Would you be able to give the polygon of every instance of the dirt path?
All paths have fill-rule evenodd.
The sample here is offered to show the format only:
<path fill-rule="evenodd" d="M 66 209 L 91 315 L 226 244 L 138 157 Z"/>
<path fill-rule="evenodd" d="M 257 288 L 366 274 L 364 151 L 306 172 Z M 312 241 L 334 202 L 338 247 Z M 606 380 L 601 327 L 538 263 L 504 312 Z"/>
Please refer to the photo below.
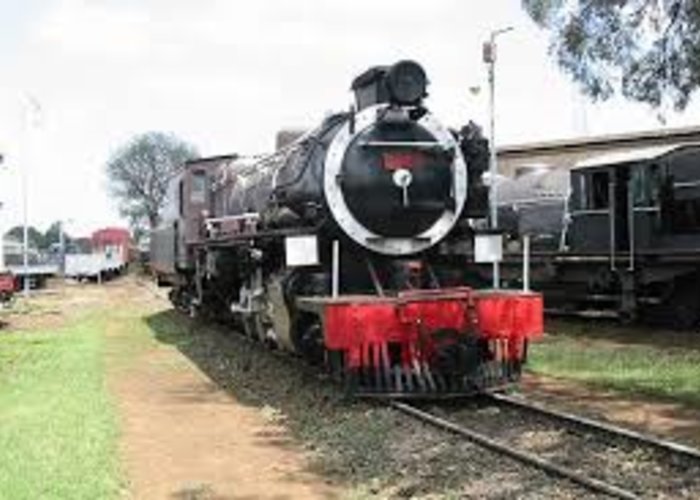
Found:
<path fill-rule="evenodd" d="M 119 363 L 111 370 L 110 387 L 116 397 L 121 415 L 122 433 L 121 450 L 131 498 L 151 500 L 165 498 L 183 499 L 286 498 L 327 498 L 337 496 L 338 491 L 321 478 L 306 470 L 306 457 L 285 431 L 260 409 L 244 406 L 213 383 L 176 349 L 166 344 L 155 342 L 126 363 Z M 129 300 L 149 300 L 148 291 L 132 284 Z"/>
<path fill-rule="evenodd" d="M 524 393 L 536 400 L 580 414 L 588 415 L 594 418 L 604 418 L 621 425 L 644 432 L 649 432 L 663 437 L 678 440 L 700 448 L 700 411 L 675 403 L 652 401 L 647 399 L 626 397 L 613 391 L 593 390 L 575 382 L 539 376 L 529 375 L 524 380 L 522 387 Z"/>

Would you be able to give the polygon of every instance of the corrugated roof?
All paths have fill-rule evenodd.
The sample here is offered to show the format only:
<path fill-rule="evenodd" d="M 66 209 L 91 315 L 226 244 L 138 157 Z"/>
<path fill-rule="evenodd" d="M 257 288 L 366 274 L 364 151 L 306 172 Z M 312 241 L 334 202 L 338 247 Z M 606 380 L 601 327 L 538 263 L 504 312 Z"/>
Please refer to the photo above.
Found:
<path fill-rule="evenodd" d="M 609 153 L 594 156 L 578 162 L 574 165 L 574 169 L 584 168 L 644 161 L 655 159 L 665 155 L 686 145 L 674 145 L 656 146 L 632 149 L 624 151 Z"/>
<path fill-rule="evenodd" d="M 523 154 L 544 153 L 555 151 L 574 149 L 588 149 L 596 147 L 605 147 L 629 145 L 644 141 L 680 141 L 696 140 L 700 133 L 700 126 L 684 126 L 686 127 L 668 128 L 619 133 L 549 140 L 545 141 L 497 146 L 498 155 L 505 156 Z"/>

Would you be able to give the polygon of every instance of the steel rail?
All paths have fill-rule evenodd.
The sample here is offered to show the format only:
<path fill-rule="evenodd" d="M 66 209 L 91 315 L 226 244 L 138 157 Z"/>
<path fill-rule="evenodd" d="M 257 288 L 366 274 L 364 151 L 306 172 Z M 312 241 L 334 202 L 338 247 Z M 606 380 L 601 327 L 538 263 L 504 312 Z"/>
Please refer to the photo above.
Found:
<path fill-rule="evenodd" d="M 442 429 L 464 437 L 480 446 L 510 457 L 521 462 L 535 467 L 548 473 L 564 478 L 593 491 L 613 497 L 627 500 L 640 498 L 637 494 L 619 487 L 585 475 L 576 471 L 542 459 L 534 455 L 509 446 L 477 432 L 431 414 L 407 404 L 399 402 L 392 402 L 391 407 L 403 413 Z"/>
<path fill-rule="evenodd" d="M 550 418 L 569 422 L 598 431 L 657 448 L 663 451 L 676 453 L 700 461 L 700 450 L 686 445 L 652 436 L 604 422 L 598 421 L 553 408 L 548 408 L 541 404 L 501 394 L 492 393 L 486 396 L 494 401 L 538 413 Z"/>

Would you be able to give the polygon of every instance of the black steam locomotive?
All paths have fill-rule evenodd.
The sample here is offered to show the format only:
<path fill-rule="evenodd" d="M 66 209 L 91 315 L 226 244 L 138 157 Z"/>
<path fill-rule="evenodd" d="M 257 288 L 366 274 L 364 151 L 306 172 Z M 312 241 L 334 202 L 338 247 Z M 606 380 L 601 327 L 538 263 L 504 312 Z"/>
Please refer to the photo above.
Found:
<path fill-rule="evenodd" d="M 170 183 L 169 200 L 161 227 L 152 234 L 152 265 L 161 283 L 172 285 L 171 299 L 180 309 L 235 320 L 240 331 L 275 348 L 290 350 L 311 363 L 322 365 L 357 392 L 391 394 L 461 394 L 499 386 L 517 379 L 526 354 L 526 340 L 542 332 L 542 303 L 539 294 L 512 292 L 479 292 L 465 286 L 466 256 L 445 255 L 453 243 L 473 238 L 473 221 L 484 217 L 488 192 L 480 181 L 488 160 L 488 145 L 473 124 L 456 133 L 439 122 L 424 104 L 428 80 L 422 66 L 406 60 L 390 66 L 373 67 L 354 80 L 355 108 L 327 117 L 320 126 L 270 156 L 251 158 L 228 156 L 190 161 Z"/>
<path fill-rule="evenodd" d="M 671 326 L 680 329 L 693 328 L 700 322 L 700 145 L 658 146 L 599 156 L 579 162 L 573 169 L 539 169 L 499 182 L 500 217 L 504 230 L 511 238 L 511 252 L 506 252 L 503 277 L 515 283 L 519 278 L 519 244 L 524 234 L 530 234 L 532 242 L 532 279 L 535 288 L 544 292 L 547 308 L 553 313 L 612 318 Z M 483 279 L 489 279 L 490 270 L 482 267 Z"/>

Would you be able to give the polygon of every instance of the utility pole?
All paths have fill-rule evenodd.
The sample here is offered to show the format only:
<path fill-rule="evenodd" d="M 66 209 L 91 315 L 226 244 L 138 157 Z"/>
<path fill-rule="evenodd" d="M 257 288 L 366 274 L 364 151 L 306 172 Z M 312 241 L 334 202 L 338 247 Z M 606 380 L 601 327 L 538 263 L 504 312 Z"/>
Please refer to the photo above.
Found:
<path fill-rule="evenodd" d="M 490 181 L 489 185 L 490 189 L 489 203 L 490 207 L 490 225 L 492 230 L 496 231 L 498 228 L 497 183 L 496 179 L 498 174 L 495 135 L 495 65 L 497 57 L 497 49 L 496 40 L 498 36 L 514 30 L 513 26 L 500 29 L 495 30 L 490 33 L 489 41 L 484 43 L 483 48 L 483 60 L 488 66 L 489 94 L 490 146 L 490 158 L 489 173 Z M 493 263 L 493 288 L 496 289 L 500 288 L 500 265 L 497 261 Z"/>
<path fill-rule="evenodd" d="M 28 202 L 27 173 L 28 163 L 25 159 L 25 164 L 22 168 L 21 181 L 22 200 L 23 212 L 23 280 L 23 293 L 25 297 L 28 297 L 30 292 L 29 275 L 29 244 L 28 221 Z"/>
<path fill-rule="evenodd" d="M 28 213 L 28 171 L 30 167 L 29 157 L 33 152 L 33 141 L 29 140 L 33 134 L 34 129 L 38 127 L 40 122 L 41 107 L 39 103 L 33 96 L 26 94 L 27 114 L 25 132 L 26 136 L 24 142 L 27 147 L 24 153 L 24 164 L 21 169 L 21 174 L 23 218 L 23 296 L 28 297 L 30 293 L 29 266 L 29 236 Z"/>

